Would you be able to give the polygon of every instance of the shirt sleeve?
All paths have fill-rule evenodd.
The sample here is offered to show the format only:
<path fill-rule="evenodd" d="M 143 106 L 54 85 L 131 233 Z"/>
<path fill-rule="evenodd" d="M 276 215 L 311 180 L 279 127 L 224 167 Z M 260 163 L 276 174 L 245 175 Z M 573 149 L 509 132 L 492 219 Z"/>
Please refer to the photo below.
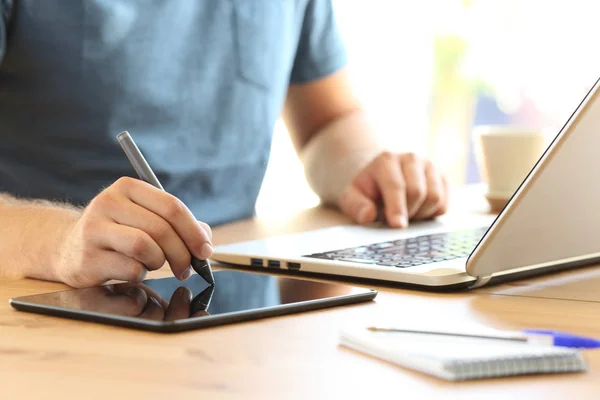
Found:
<path fill-rule="evenodd" d="M 345 47 L 340 36 L 331 0 L 309 0 L 305 12 L 290 81 L 292 83 L 301 83 L 322 78 L 335 72 L 347 64 L 347 56 Z"/>

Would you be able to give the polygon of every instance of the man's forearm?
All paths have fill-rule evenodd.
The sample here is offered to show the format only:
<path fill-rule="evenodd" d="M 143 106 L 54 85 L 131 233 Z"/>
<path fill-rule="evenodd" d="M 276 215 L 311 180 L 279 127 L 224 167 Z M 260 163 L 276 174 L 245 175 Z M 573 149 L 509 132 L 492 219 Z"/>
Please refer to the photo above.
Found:
<path fill-rule="evenodd" d="M 377 140 L 372 131 L 372 127 L 362 110 L 356 110 L 341 117 L 331 122 L 315 133 L 301 151 L 300 157 L 304 165 L 306 177 L 310 186 L 320 197 L 324 203 L 335 204 L 338 197 L 361 169 L 383 151 L 383 147 Z"/>
<path fill-rule="evenodd" d="M 81 211 L 73 206 L 45 201 L 17 199 L 9 195 L 0 193 L 0 275 L 16 277 L 29 277 L 48 280 L 57 280 L 56 273 L 56 264 L 59 260 L 60 244 L 68 230 L 79 217 Z"/>

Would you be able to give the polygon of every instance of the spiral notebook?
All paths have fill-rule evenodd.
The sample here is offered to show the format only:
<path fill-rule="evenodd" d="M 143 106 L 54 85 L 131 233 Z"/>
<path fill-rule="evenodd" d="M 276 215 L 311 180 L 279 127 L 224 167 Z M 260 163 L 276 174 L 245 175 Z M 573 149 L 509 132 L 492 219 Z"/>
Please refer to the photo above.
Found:
<path fill-rule="evenodd" d="M 583 354 L 579 350 L 573 349 L 508 341 L 475 338 L 443 337 L 433 335 L 399 332 L 374 332 L 362 328 L 341 331 L 340 341 L 342 345 L 395 364 L 440 378 L 453 381 L 520 375 L 577 372 L 585 371 L 587 367 Z"/>

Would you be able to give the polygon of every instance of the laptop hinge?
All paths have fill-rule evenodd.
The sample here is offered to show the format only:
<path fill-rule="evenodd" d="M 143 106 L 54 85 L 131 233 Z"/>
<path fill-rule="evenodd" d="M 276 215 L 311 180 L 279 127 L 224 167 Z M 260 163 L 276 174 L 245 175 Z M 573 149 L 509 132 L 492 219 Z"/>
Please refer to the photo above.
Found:
<path fill-rule="evenodd" d="M 469 289 L 473 289 L 481 287 L 488 283 L 491 280 L 492 276 L 484 276 L 482 277 L 477 277 L 475 281 L 472 285 L 469 286 Z"/>

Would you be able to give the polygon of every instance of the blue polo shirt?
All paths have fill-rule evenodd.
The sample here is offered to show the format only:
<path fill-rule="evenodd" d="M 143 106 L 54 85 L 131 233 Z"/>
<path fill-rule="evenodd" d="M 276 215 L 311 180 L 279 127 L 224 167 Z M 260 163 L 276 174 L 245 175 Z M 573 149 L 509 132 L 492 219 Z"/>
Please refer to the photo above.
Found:
<path fill-rule="evenodd" d="M 20 0 L 0 0 L 0 191 L 23 197 L 66 201 L 83 205 L 121 176 L 136 176 L 115 138 L 123 129 L 130 132 L 166 190 L 183 200 L 199 219 L 214 225 L 252 216 L 268 160 L 273 129 L 282 107 L 289 84 L 308 82 L 331 74 L 346 64 L 345 52 L 340 40 L 330 0 Z"/>

